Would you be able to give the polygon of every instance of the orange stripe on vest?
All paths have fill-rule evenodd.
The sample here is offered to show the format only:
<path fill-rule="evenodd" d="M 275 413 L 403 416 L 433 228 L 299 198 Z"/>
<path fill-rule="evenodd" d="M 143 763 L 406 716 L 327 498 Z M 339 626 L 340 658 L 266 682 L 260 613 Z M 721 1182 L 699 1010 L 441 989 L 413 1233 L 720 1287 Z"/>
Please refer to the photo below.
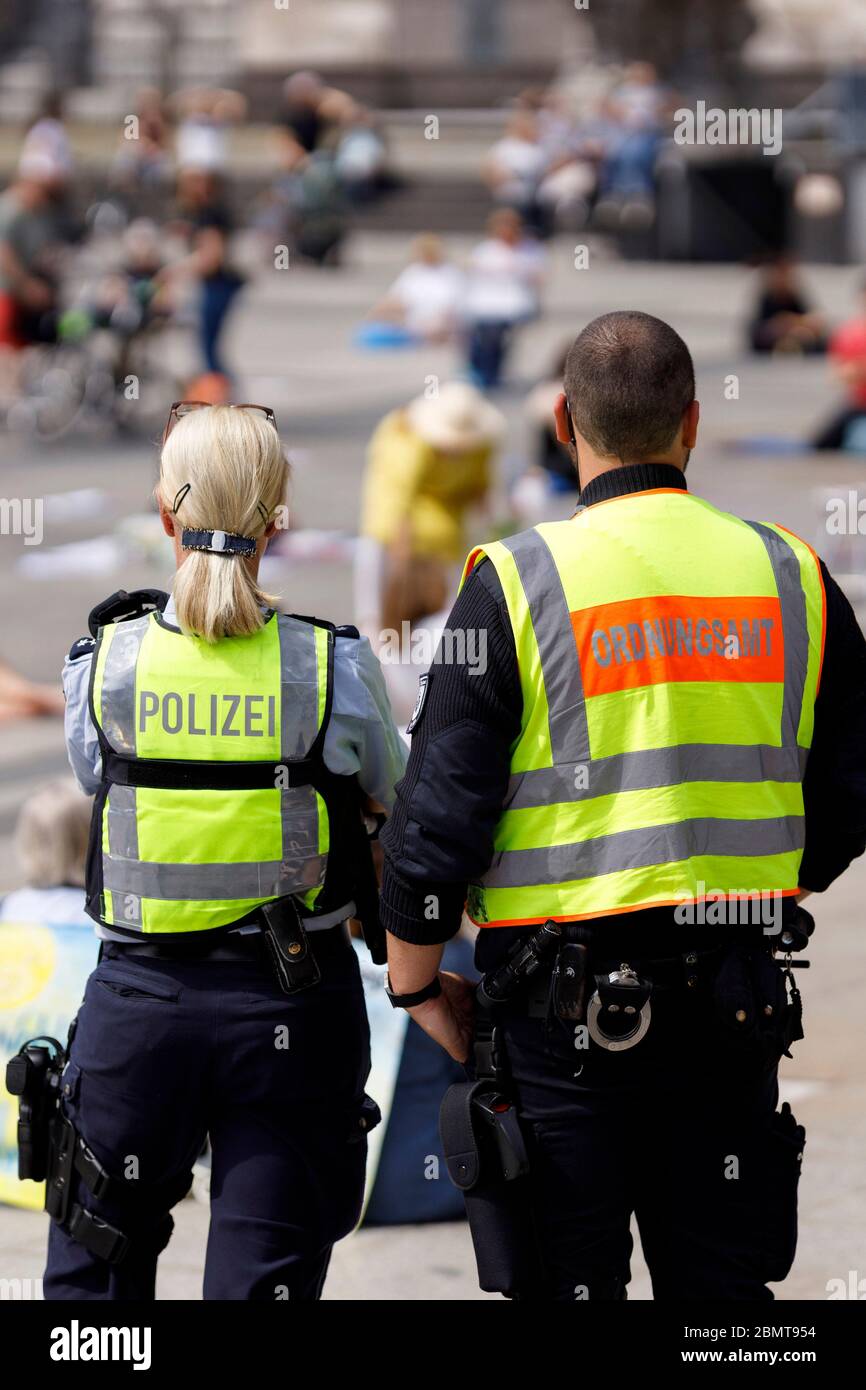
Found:
<path fill-rule="evenodd" d="M 713 598 L 684 596 L 663 596 L 625 600 L 570 613 L 586 697 L 665 682 L 714 681 L 782 682 L 784 677 L 784 646 L 779 599 L 766 597 Z"/>

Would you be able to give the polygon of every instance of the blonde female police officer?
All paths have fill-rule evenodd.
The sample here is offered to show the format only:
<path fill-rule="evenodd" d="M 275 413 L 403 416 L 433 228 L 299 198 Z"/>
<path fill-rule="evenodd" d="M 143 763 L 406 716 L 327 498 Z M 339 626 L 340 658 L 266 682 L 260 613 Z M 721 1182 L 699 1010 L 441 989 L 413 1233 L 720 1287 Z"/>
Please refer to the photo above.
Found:
<path fill-rule="evenodd" d="M 153 1299 L 157 1258 L 172 1233 L 171 1209 L 187 1190 L 206 1134 L 212 1145 L 211 1220 L 204 1277 L 205 1299 L 312 1300 L 320 1295 L 333 1243 L 354 1227 L 362 1201 L 367 1132 L 378 1116 L 364 1089 L 369 1067 L 369 1038 L 358 968 L 345 923 L 353 911 L 346 828 L 363 792 L 388 807 L 405 761 L 376 660 L 356 631 L 278 613 L 256 582 L 258 567 L 286 494 L 288 467 L 271 411 L 258 407 L 199 407 L 173 406 L 163 446 L 157 495 L 163 527 L 174 543 L 177 568 L 172 598 L 150 591 L 108 599 L 90 615 L 94 637 L 75 642 L 64 669 L 70 761 L 83 791 L 96 794 L 87 873 L 88 909 L 102 941 L 101 959 L 90 978 L 61 1081 L 64 1111 L 78 1133 L 73 1187 L 62 1224 L 52 1219 L 44 1289 L 46 1299 Z M 274 903 L 283 915 L 276 937 L 267 925 Z"/>

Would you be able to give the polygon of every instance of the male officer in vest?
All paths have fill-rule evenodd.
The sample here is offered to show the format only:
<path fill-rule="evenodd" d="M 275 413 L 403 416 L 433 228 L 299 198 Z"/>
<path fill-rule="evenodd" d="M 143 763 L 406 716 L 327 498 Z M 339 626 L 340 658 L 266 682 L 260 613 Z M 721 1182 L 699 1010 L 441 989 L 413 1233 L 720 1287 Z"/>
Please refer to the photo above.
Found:
<path fill-rule="evenodd" d="M 778 1114 L 778 1058 L 801 1035 L 795 975 L 782 964 L 805 939 L 800 897 L 826 888 L 866 846 L 866 644 L 847 601 L 809 546 L 779 525 L 740 520 L 689 493 L 684 474 L 699 431 L 693 365 L 686 345 L 669 325 L 643 313 L 618 311 L 591 321 L 570 349 L 556 411 L 558 438 L 570 448 L 582 491 L 576 515 L 474 550 L 448 628 L 485 633 L 486 671 L 437 660 L 422 683 L 408 768 L 386 833 L 382 901 L 389 946 L 389 993 L 455 1057 L 468 1059 L 473 1031 L 473 990 L 465 980 L 437 973 L 442 947 L 466 912 L 479 927 L 476 966 L 487 975 L 550 921 L 558 950 L 498 1012 L 499 1065 L 527 1147 L 534 1262 L 487 1278 L 483 1285 L 522 1299 L 625 1298 L 635 1214 L 656 1299 L 769 1299 L 768 1282 L 785 1278 L 795 1251 L 797 1186 L 804 1133 L 786 1107 Z M 495 1238 L 482 1223 L 473 1231 L 480 1265 L 496 1265 Z"/>

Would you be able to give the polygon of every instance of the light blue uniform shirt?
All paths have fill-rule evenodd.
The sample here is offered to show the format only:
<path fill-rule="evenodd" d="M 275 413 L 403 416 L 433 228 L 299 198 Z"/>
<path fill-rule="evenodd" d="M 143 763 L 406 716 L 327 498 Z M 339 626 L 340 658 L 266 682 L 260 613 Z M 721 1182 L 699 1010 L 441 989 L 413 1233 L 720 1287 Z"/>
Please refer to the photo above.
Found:
<path fill-rule="evenodd" d="M 394 788 L 405 768 L 408 751 L 395 726 L 381 668 L 366 638 L 340 638 L 335 642 L 332 710 L 325 737 L 323 754 L 326 767 L 336 775 L 357 775 L 363 791 L 390 811 L 394 801 Z M 96 728 L 89 712 L 88 695 L 93 648 L 64 663 L 62 678 L 66 698 L 65 729 L 68 756 L 77 784 L 86 795 L 94 795 L 100 786 L 102 762 Z M 170 595 L 164 614 L 167 622 L 176 623 L 174 600 Z M 97 934 L 108 939 L 130 939 L 118 937 L 101 926 Z"/>

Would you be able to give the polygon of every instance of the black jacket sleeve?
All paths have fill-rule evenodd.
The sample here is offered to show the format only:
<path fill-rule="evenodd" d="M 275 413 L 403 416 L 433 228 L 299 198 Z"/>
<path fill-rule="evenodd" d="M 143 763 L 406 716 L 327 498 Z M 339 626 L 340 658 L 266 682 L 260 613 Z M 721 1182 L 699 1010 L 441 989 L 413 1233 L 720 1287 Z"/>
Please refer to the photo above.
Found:
<path fill-rule="evenodd" d="M 826 889 L 866 847 L 866 641 L 848 601 L 821 561 L 826 597 L 826 630 L 823 666 L 816 705 L 813 740 L 804 780 L 805 826 L 805 849 L 800 872 L 801 885 L 816 892 Z"/>
<path fill-rule="evenodd" d="M 396 806 L 382 834 L 384 857 L 381 903 L 382 922 L 394 936 L 420 945 L 443 942 L 458 932 L 468 883 L 488 869 L 493 853 L 493 833 L 505 799 L 510 771 L 510 749 L 520 730 L 522 702 L 513 638 L 499 581 L 492 565 L 486 559 L 476 567 L 461 591 L 450 616 L 446 634 L 466 634 L 465 639 L 443 641 L 429 673 L 426 697 L 412 737 L 412 747 L 405 775 L 397 787 Z M 477 661 L 446 661 L 447 653 L 464 651 Z"/>

